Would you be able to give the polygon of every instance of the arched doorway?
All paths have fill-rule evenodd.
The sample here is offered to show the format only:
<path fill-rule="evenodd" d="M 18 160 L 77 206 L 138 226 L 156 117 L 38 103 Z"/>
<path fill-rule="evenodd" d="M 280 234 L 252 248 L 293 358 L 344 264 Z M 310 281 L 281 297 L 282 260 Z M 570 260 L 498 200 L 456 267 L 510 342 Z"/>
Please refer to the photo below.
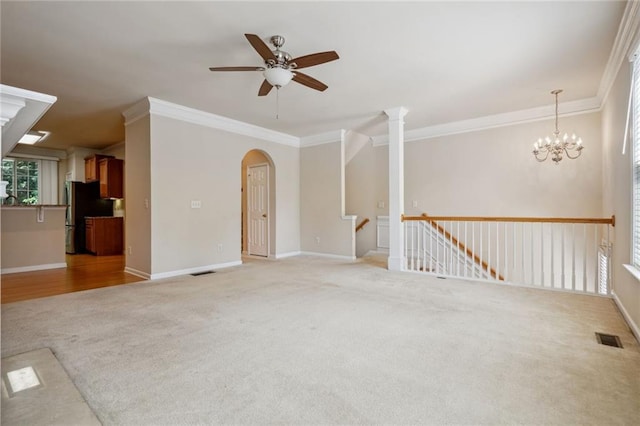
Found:
<path fill-rule="evenodd" d="M 275 237 L 275 195 L 276 191 L 275 184 L 275 166 L 269 155 L 261 150 L 254 149 L 246 153 L 242 160 L 241 171 L 242 181 L 242 197 L 241 245 L 243 254 L 267 257 L 276 254 Z"/>

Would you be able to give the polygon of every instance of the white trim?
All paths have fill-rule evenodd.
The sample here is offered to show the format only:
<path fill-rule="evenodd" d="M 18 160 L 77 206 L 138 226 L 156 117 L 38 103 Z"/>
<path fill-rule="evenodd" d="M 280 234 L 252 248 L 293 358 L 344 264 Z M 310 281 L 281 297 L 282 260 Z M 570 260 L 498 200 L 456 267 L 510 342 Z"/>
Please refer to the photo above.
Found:
<path fill-rule="evenodd" d="M 149 98 L 144 98 L 130 107 L 123 111 L 122 114 L 125 119 L 125 126 L 129 125 L 136 121 L 149 115 L 150 107 Z"/>
<path fill-rule="evenodd" d="M 640 5 L 635 1 L 630 1 L 627 4 L 622 18 L 619 25 L 617 34 L 607 63 L 601 79 L 600 85 L 598 89 L 597 96 L 602 105 L 607 98 L 614 83 L 619 70 L 626 57 L 635 53 L 629 50 L 637 43 L 636 38 L 638 27 L 638 21 L 640 9 Z"/>
<path fill-rule="evenodd" d="M 36 159 L 40 160 L 57 161 L 61 161 L 61 158 L 57 157 L 53 157 L 40 155 L 34 155 L 12 152 L 5 157 L 3 158 L 15 158 Z"/>
<path fill-rule="evenodd" d="M 204 272 L 216 269 L 221 269 L 229 267 L 238 266 L 242 264 L 241 260 L 223 263 L 184 269 L 154 274 L 150 274 L 150 279 L 153 280 L 168 278 L 202 272 Z"/>
<path fill-rule="evenodd" d="M 137 276 L 144 279 L 149 280 L 151 276 L 150 274 L 138 270 L 130 267 L 125 267 L 123 272 L 133 275 Z"/>
<path fill-rule="evenodd" d="M 356 256 L 351 256 L 339 255 L 327 253 L 313 252 L 306 251 L 302 251 L 301 250 L 300 255 L 305 255 L 322 257 L 327 258 L 345 260 L 352 261 L 356 260 Z"/>
<path fill-rule="evenodd" d="M 49 95 L 28 90 L 10 86 L 0 84 L 0 93 L 4 95 L 8 95 L 20 98 L 51 104 L 56 102 L 57 98 L 56 96 Z"/>
<path fill-rule="evenodd" d="M 640 270 L 639 270 L 635 267 L 633 265 L 627 264 L 623 264 L 623 267 L 635 278 L 640 282 Z"/>
<path fill-rule="evenodd" d="M 67 266 L 66 262 L 64 263 L 57 263 L 36 265 L 21 267 L 9 268 L 1 269 L 0 272 L 2 274 L 8 274 L 17 273 L 28 272 L 53 269 L 66 268 Z"/>
<path fill-rule="evenodd" d="M 623 317 L 627 323 L 639 343 L 640 341 L 640 329 L 636 323 L 633 320 L 619 299 L 616 293 L 612 291 L 612 297 L 621 313 Z"/>
<path fill-rule="evenodd" d="M 345 129 L 341 129 L 324 133 L 302 137 L 299 141 L 299 145 L 301 148 L 332 143 L 341 142 L 345 133 Z"/>
<path fill-rule="evenodd" d="M 300 138 L 288 134 L 257 126 L 222 116 L 181 105 L 150 97 L 147 97 L 122 113 L 125 118 L 125 126 L 143 117 L 148 113 L 208 127 L 226 131 L 259 139 L 289 146 L 300 147 Z"/>
<path fill-rule="evenodd" d="M 404 131 L 404 142 L 411 142 L 451 135 L 472 132 L 533 122 L 554 119 L 555 104 L 539 107 L 486 116 L 465 120 L 446 123 L 410 130 Z M 600 111 L 602 104 L 597 97 L 561 103 L 559 107 L 563 112 L 560 117 L 591 113 Z M 388 145 L 388 135 L 380 135 L 372 138 L 373 146 Z"/>
<path fill-rule="evenodd" d="M 291 251 L 293 252 L 277 253 L 275 254 L 275 258 L 277 259 L 281 259 L 298 256 L 302 254 L 301 253 L 300 251 Z"/>
<path fill-rule="evenodd" d="M 375 254 L 382 255 L 388 255 L 390 250 L 382 248 L 376 248 L 378 249 L 370 250 L 365 254 L 365 256 L 370 255 L 377 255 Z"/>

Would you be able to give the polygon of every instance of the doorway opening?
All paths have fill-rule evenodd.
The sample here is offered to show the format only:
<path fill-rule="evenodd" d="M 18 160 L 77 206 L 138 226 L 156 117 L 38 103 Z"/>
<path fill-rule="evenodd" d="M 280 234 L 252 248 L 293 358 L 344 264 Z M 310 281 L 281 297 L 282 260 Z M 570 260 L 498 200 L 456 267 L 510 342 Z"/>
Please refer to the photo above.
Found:
<path fill-rule="evenodd" d="M 259 150 L 250 150 L 242 160 L 241 172 L 242 176 L 241 241 L 242 253 L 248 255 L 267 257 L 275 255 L 275 167 L 270 157 L 266 152 Z"/>

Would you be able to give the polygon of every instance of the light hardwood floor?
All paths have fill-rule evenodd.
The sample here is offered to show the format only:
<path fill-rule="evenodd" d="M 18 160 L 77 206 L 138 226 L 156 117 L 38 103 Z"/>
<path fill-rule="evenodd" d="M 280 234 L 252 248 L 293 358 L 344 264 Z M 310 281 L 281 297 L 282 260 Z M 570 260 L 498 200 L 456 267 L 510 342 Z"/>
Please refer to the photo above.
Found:
<path fill-rule="evenodd" d="M 79 291 L 143 281 L 142 278 L 124 272 L 125 260 L 123 255 L 109 256 L 95 256 L 87 254 L 66 255 L 67 268 L 11 274 L 0 275 L 1 289 L 1 304 Z"/>

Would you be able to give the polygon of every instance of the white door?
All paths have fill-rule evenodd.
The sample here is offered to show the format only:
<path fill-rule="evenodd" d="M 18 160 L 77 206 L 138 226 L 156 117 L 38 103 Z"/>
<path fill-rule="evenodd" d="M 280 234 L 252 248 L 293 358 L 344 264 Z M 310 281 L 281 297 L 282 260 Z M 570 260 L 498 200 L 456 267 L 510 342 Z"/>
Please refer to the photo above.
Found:
<path fill-rule="evenodd" d="M 268 180 L 269 172 L 267 164 L 248 167 L 247 172 L 248 193 L 247 197 L 248 219 L 248 254 L 253 255 L 268 256 L 269 248 L 269 230 L 268 209 L 269 191 Z"/>

